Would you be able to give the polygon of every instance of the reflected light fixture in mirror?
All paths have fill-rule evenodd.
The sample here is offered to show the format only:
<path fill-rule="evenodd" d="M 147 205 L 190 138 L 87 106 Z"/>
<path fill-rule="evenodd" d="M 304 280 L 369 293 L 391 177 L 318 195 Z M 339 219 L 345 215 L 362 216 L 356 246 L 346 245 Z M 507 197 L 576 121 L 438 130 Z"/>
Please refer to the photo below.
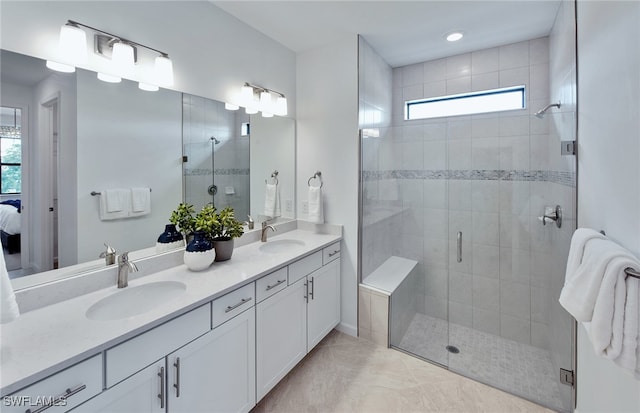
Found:
<path fill-rule="evenodd" d="M 174 82 L 173 65 L 167 53 L 104 31 L 69 19 L 61 29 L 56 60 L 47 60 L 47 67 L 53 70 L 70 73 L 75 71 L 75 67 L 86 63 L 88 52 L 85 29 L 92 31 L 95 39 L 95 54 L 107 59 L 108 64 L 103 67 L 87 68 L 98 73 L 98 79 L 113 83 L 121 82 L 121 77 L 139 81 L 139 88 L 148 91 L 157 91 L 160 87 L 172 87 Z M 149 54 L 155 55 L 155 59 L 148 58 L 141 59 Z M 151 61 L 145 63 L 145 59 Z"/>
<path fill-rule="evenodd" d="M 274 115 L 283 116 L 287 116 L 287 101 L 285 95 L 280 92 L 257 85 L 253 85 L 249 83 L 245 83 L 241 88 L 237 101 L 240 102 L 240 106 L 244 107 L 247 114 L 255 114 L 261 111 L 263 117 L 273 117 Z M 272 94 L 278 95 L 274 101 Z M 230 104 L 233 108 L 238 105 Z"/>

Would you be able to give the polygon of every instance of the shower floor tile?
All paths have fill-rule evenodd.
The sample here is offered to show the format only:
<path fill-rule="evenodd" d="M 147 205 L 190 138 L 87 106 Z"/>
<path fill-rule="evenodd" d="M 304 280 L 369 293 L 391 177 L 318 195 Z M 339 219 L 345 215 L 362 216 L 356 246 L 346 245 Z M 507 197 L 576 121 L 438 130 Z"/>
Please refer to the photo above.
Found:
<path fill-rule="evenodd" d="M 403 350 L 437 363 L 447 366 L 451 370 L 517 395 L 537 402 L 559 411 L 568 411 L 569 407 L 564 407 L 560 394 L 558 378 L 554 371 L 550 353 L 545 350 L 456 324 L 422 314 L 416 314 L 400 343 L 391 343 Z M 444 348 L 449 344 L 457 347 L 461 351 L 455 355 Z"/>

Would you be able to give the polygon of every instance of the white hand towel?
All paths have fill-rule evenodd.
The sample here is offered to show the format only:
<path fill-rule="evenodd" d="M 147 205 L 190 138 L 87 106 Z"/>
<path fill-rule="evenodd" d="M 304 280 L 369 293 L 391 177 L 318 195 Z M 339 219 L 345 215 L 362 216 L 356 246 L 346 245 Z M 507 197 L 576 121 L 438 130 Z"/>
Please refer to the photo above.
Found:
<path fill-rule="evenodd" d="M 584 253 L 584 249 L 586 244 L 589 240 L 594 238 L 607 239 L 605 235 L 590 228 L 578 228 L 574 233 L 572 237 L 567 262 L 565 280 L 565 285 L 574 276 L 576 270 L 582 261 Z"/>
<path fill-rule="evenodd" d="M 631 277 L 627 277 L 626 282 L 626 299 L 624 311 L 624 322 L 621 354 L 614 361 L 617 365 L 633 374 L 636 379 L 640 380 L 640 280 Z"/>
<path fill-rule="evenodd" d="M 14 292 L 7 271 L 2 248 L 0 248 L 0 323 L 2 324 L 10 322 L 16 319 L 19 315 L 19 308 L 17 304 Z"/>
<path fill-rule="evenodd" d="M 131 203 L 132 207 L 130 216 L 137 216 L 149 214 L 151 211 L 151 192 L 150 188 L 131 188 Z"/>
<path fill-rule="evenodd" d="M 565 282 L 560 295 L 559 302 L 577 321 L 586 322 L 592 320 L 593 312 L 607 267 L 614 258 L 625 258 L 633 260 L 633 256 L 621 247 L 608 239 L 596 238 L 591 238 L 585 242 L 583 257 L 581 263 L 572 273 L 568 272 L 565 276 Z"/>
<path fill-rule="evenodd" d="M 126 218 L 129 216 L 130 208 L 130 197 L 131 191 L 126 189 L 118 189 L 116 190 L 102 190 L 101 193 L 99 203 L 99 215 L 101 220 L 110 220 Z M 118 209 L 113 212 L 109 212 L 109 203 L 113 203 L 110 209 Z M 123 206 L 118 206 L 115 204 L 120 202 L 121 199 Z"/>
<path fill-rule="evenodd" d="M 277 184 L 273 184 L 267 183 L 265 189 L 265 200 L 264 215 L 268 217 L 278 217 L 281 215 L 280 200 L 279 188 Z"/>
<path fill-rule="evenodd" d="M 308 216 L 308 220 L 313 223 L 320 224 L 324 223 L 323 200 L 322 191 L 320 187 L 309 186 L 308 199 L 308 207 L 309 211 Z"/>

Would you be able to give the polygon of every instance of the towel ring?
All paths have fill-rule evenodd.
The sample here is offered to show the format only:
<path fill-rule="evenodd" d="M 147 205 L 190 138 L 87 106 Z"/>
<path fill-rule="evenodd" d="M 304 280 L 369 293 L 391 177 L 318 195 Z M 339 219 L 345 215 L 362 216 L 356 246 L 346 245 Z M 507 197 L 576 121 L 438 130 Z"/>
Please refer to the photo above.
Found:
<path fill-rule="evenodd" d="M 279 173 L 277 170 L 274 170 L 270 177 L 274 180 L 275 185 L 278 185 L 279 182 L 277 177 Z M 265 178 L 265 183 L 268 183 L 266 179 Z"/>
<path fill-rule="evenodd" d="M 311 180 L 316 179 L 316 178 L 320 180 L 320 186 L 318 187 L 322 188 L 323 184 L 322 178 L 321 177 L 321 173 L 320 171 L 316 171 L 313 176 L 309 178 L 308 182 L 308 186 L 311 187 Z"/>

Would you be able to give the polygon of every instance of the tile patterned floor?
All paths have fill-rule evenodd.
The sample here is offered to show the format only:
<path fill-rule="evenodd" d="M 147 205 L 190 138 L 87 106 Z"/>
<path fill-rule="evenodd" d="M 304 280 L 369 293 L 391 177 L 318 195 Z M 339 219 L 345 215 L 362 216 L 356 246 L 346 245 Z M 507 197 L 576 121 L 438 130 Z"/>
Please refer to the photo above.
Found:
<path fill-rule="evenodd" d="M 464 377 L 396 350 L 381 347 L 371 342 L 333 331 L 253 409 L 252 413 L 301 413 L 306 412 L 329 413 L 355 412 L 370 413 L 382 412 L 386 413 L 397 412 L 407 413 L 420 412 L 541 412 L 552 412 L 546 408 Z"/>
<path fill-rule="evenodd" d="M 528 399 L 533 400 L 559 411 L 569 411 L 568 406 L 563 406 L 561 398 L 558 377 L 555 373 L 550 354 L 545 350 L 466 327 L 451 323 L 422 314 L 416 314 L 405 335 L 398 344 L 399 348 L 429 360 L 448 366 L 450 370 L 454 371 Z M 448 344 L 454 345 L 461 351 L 457 354 L 449 353 L 445 348 Z"/>

